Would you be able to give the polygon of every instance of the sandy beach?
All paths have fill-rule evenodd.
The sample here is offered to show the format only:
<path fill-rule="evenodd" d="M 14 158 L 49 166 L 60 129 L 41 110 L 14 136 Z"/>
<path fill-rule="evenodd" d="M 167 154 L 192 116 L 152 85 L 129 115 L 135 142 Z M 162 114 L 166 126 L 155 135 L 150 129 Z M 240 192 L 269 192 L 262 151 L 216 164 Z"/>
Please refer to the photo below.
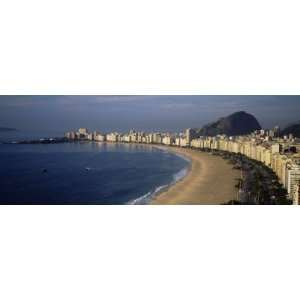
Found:
<path fill-rule="evenodd" d="M 211 155 L 211 154 L 189 149 L 168 147 L 167 149 L 188 157 L 191 161 L 191 168 L 187 176 L 177 183 L 172 186 L 167 190 L 156 196 L 151 202 L 151 204 L 221 204 L 230 200 L 236 199 L 237 191 L 235 187 L 236 179 L 240 177 L 240 172 L 232 169 L 232 165 L 220 157 Z"/>

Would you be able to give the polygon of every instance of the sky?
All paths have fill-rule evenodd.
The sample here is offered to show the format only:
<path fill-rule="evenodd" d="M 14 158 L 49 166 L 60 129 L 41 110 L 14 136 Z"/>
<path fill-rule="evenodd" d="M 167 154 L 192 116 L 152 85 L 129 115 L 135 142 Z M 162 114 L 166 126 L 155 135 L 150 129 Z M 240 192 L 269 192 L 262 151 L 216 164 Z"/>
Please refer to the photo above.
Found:
<path fill-rule="evenodd" d="M 86 127 L 92 130 L 99 130 L 104 132 L 113 131 L 125 132 L 131 129 L 150 131 L 161 131 L 178 132 L 188 128 L 199 128 L 207 123 L 215 121 L 234 112 L 243 110 L 254 115 L 264 128 L 270 128 L 276 125 L 283 127 L 300 119 L 300 96 L 154 96 L 149 96 L 0 96 L 0 127 L 11 127 L 20 130 L 36 130 L 54 132 L 62 132 L 82 127 Z"/>

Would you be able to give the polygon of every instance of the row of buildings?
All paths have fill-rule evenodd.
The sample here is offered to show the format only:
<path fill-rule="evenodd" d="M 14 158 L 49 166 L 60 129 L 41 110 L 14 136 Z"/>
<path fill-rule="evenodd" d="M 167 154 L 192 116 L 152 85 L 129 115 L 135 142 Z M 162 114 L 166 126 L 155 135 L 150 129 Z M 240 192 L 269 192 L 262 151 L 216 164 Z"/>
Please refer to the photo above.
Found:
<path fill-rule="evenodd" d="M 202 136 L 198 136 L 196 131 L 192 129 L 188 129 L 183 133 L 178 134 L 164 133 L 153 133 L 137 132 L 132 130 L 128 133 L 122 134 L 116 132 L 105 134 L 96 131 L 91 133 L 85 128 L 81 128 L 75 132 L 67 132 L 65 136 L 69 139 L 74 140 L 90 140 L 102 142 L 141 143 L 152 144 L 161 144 L 169 146 L 188 147 L 199 149 L 203 149 L 218 150 L 242 154 L 250 158 L 261 162 L 275 172 L 283 186 L 285 187 L 294 204 L 299 204 L 300 200 L 300 142 L 291 135 L 281 138 L 277 133 L 279 127 L 275 127 L 274 130 L 260 130 L 245 136 L 230 137 L 225 135 L 219 135 L 214 137 Z"/>
<path fill-rule="evenodd" d="M 170 146 L 174 145 L 182 147 L 186 147 L 190 146 L 191 141 L 196 137 L 196 132 L 192 129 L 187 129 L 184 134 L 180 134 L 162 133 L 158 132 L 154 133 L 136 132 L 135 130 L 132 130 L 128 133 L 123 134 L 115 132 L 104 134 L 97 131 L 90 132 L 85 128 L 81 128 L 77 131 L 71 131 L 66 133 L 65 136 L 67 139 L 74 140 L 87 140 L 103 142 L 113 142 L 136 143 L 158 144 L 162 144 Z"/>
<path fill-rule="evenodd" d="M 209 137 L 202 137 L 192 140 L 191 147 L 196 148 L 205 149 L 218 150 L 242 154 L 254 160 L 257 160 L 273 170 L 278 177 L 280 182 L 286 189 L 294 204 L 299 204 L 300 196 L 299 192 L 300 172 L 300 145 L 297 140 L 290 137 L 286 139 L 274 138 L 272 140 L 261 135 L 254 134 L 249 136 L 229 137 L 225 136 Z"/>

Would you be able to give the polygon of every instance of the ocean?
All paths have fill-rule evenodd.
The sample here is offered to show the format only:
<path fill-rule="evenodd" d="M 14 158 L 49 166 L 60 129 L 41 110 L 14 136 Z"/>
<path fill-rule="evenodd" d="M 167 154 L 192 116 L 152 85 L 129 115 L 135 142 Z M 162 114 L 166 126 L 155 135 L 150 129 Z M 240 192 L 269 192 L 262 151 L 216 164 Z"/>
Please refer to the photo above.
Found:
<path fill-rule="evenodd" d="M 185 176 L 189 166 L 189 161 L 175 154 L 150 145 L 120 144 L 114 144 L 90 142 L 77 142 L 75 143 L 53 144 L 0 144 L 0 204 L 148 204 L 153 196 L 164 188 Z"/>

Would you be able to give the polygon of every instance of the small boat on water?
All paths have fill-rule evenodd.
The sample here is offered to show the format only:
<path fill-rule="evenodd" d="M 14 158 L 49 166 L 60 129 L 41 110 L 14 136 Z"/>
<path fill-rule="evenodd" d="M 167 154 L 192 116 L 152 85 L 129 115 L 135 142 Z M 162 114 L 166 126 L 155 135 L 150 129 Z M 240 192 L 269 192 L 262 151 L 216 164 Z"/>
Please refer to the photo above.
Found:
<path fill-rule="evenodd" d="M 86 171 L 90 171 L 92 169 L 90 167 L 86 167 L 85 169 Z"/>
<path fill-rule="evenodd" d="M 47 168 L 43 169 L 43 173 L 47 173 L 49 171 L 46 169 Z"/>

